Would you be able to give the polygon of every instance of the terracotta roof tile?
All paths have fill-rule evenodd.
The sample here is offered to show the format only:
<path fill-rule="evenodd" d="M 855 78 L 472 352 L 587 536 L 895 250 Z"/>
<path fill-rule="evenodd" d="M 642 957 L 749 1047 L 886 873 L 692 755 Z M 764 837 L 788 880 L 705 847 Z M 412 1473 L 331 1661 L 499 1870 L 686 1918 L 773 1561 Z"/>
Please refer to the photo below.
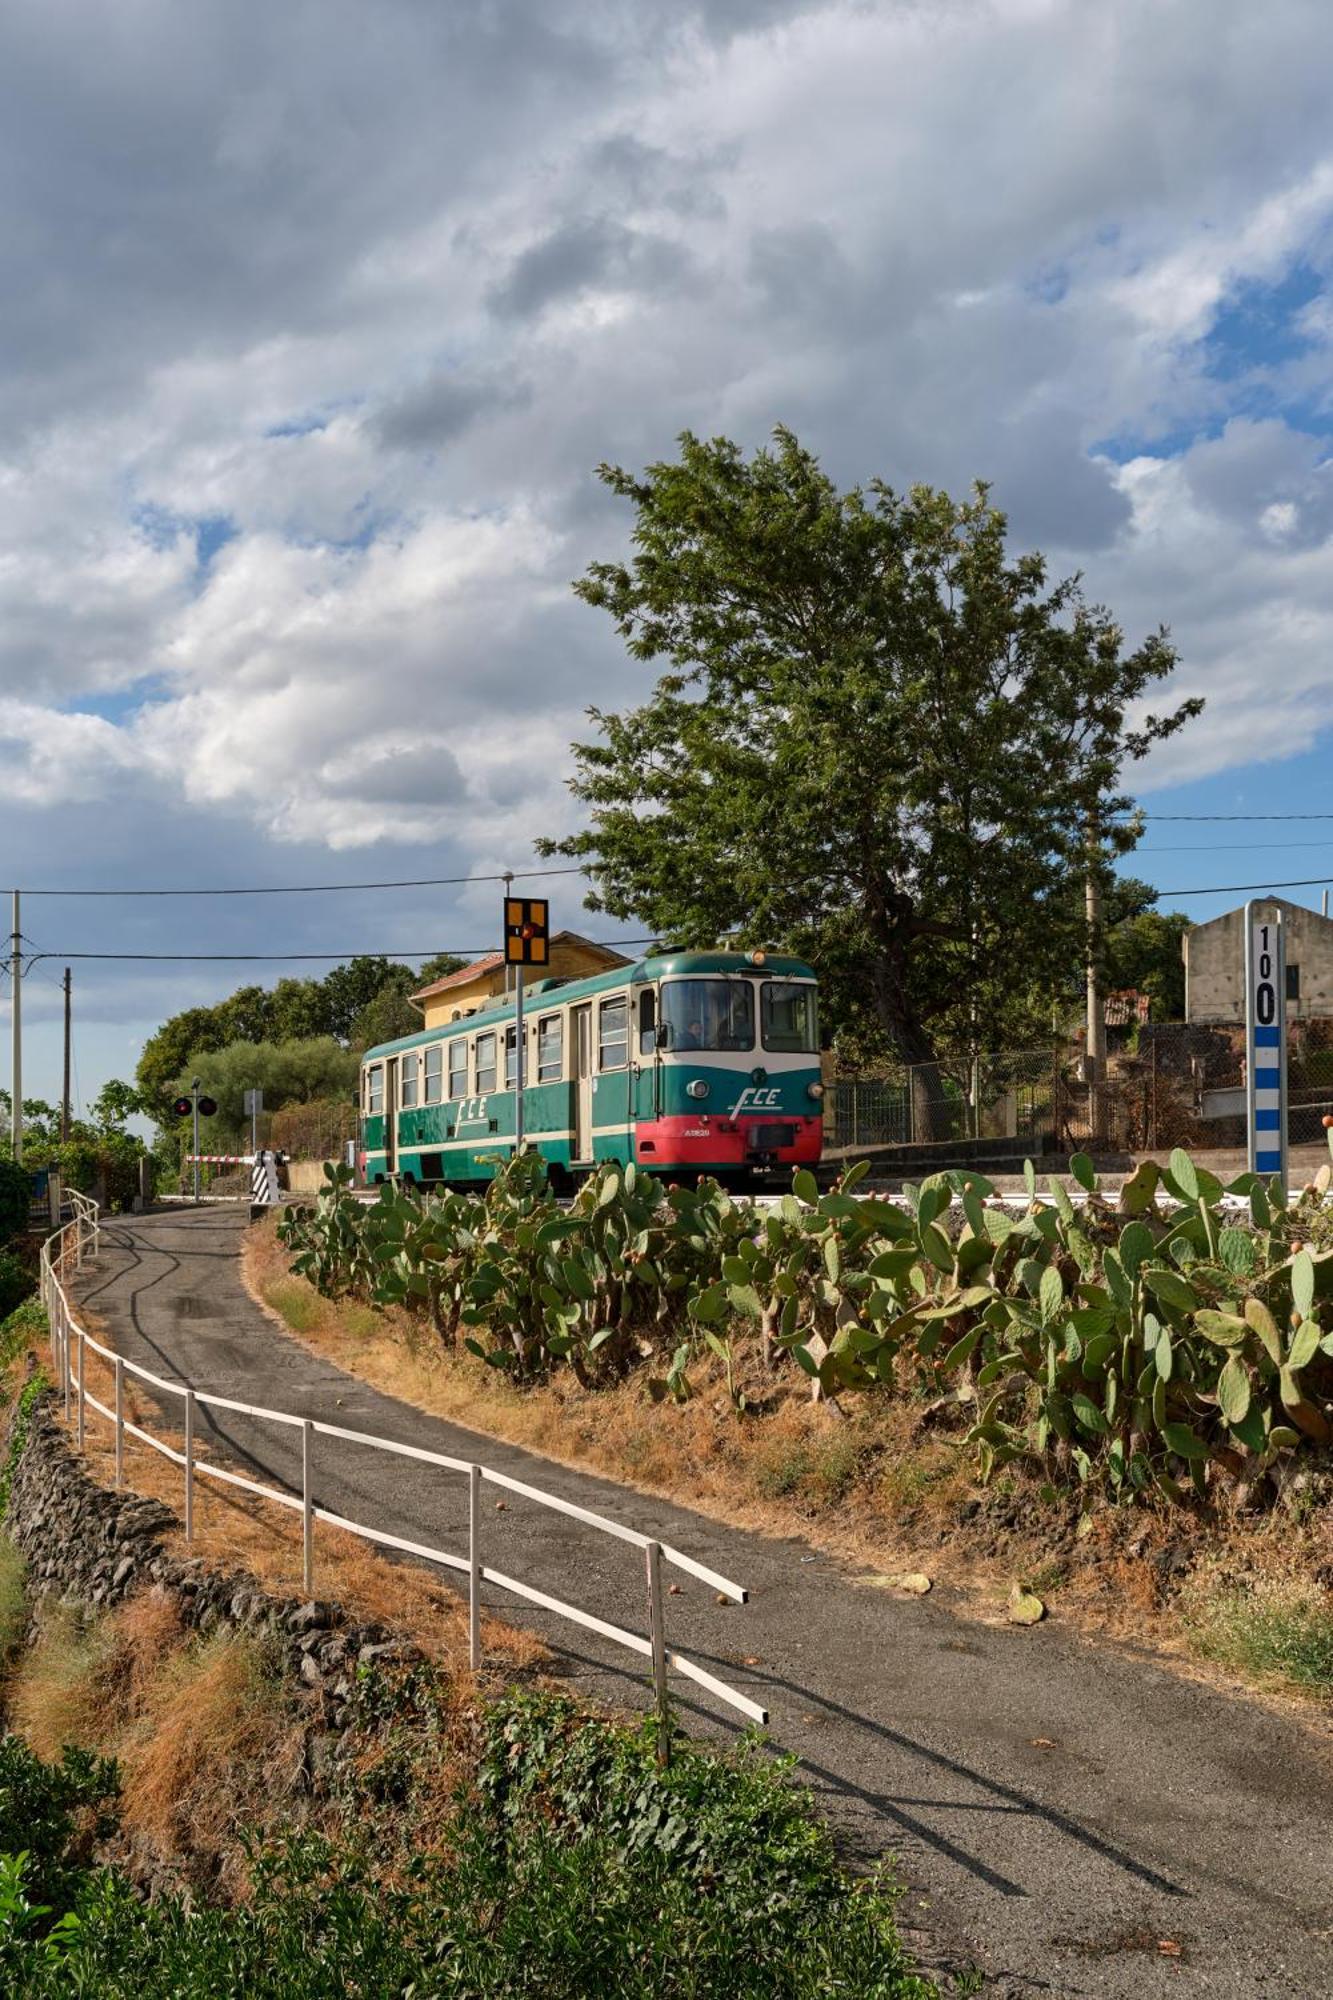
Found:
<path fill-rule="evenodd" d="M 415 1004 L 458 987 L 466 986 L 478 978 L 503 967 L 505 962 L 503 952 L 497 951 L 486 955 L 408 996 Z M 627 957 L 609 947 L 598 944 L 566 929 L 554 934 L 551 939 L 552 948 L 563 944 L 579 946 L 600 956 L 608 969 L 631 962 Z"/>
<path fill-rule="evenodd" d="M 504 961 L 503 954 L 497 951 L 471 963 L 419 990 L 410 997 L 415 1001 L 434 996 L 452 988 L 468 984 L 478 977 L 503 965 Z"/>

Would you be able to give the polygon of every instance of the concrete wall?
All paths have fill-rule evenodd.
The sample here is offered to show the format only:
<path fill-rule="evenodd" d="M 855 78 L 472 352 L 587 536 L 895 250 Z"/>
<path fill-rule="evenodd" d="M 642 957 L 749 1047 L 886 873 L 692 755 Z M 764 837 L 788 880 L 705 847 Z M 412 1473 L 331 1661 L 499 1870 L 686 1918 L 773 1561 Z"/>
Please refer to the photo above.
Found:
<path fill-rule="evenodd" d="M 1244 1019 L 1244 909 L 1240 907 L 1186 933 L 1183 945 L 1186 979 L 1186 1019 L 1191 1022 L 1238 1022 Z M 1282 910 L 1285 933 L 1287 965 L 1299 967 L 1300 985 L 1299 999 L 1288 1003 L 1288 1019 L 1333 1015 L 1333 921 L 1310 909 L 1271 897 L 1266 903 Z"/>

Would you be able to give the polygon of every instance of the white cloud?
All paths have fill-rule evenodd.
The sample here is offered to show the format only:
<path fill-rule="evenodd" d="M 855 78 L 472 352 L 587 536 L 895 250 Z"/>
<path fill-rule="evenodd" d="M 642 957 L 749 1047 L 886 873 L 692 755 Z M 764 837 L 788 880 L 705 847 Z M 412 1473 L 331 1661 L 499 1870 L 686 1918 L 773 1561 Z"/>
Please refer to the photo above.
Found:
<path fill-rule="evenodd" d="M 63 0 L 0 24 L 0 172 L 18 193 L 0 218 L 0 280 L 10 309 L 0 403 L 0 731 L 7 832 L 72 870 L 139 866 L 150 851 L 183 865 L 367 847 L 445 852 L 455 873 L 571 824 L 567 746 L 587 704 L 623 705 L 650 676 L 567 590 L 570 577 L 622 545 L 628 521 L 591 476 L 601 459 L 636 465 L 668 453 L 681 427 L 758 441 L 789 421 L 841 479 L 991 481 L 1015 528 L 1112 604 L 1132 637 L 1168 621 L 1182 653 L 1181 690 L 1208 694 L 1208 714 L 1152 761 L 1148 783 L 1282 753 L 1328 722 L 1330 473 L 1280 401 L 1326 397 L 1333 323 L 1326 290 L 1298 312 L 1307 352 L 1269 367 L 1216 368 L 1205 337 L 1239 286 L 1277 284 L 1296 261 L 1327 270 L 1333 175 L 1326 106 L 1333 14 L 1315 0 L 1120 0 L 959 0 L 928 7 L 841 0 L 427 7 L 414 0 L 297 0 L 285 7 L 144 0 L 128 11 Z M 1141 441 L 1128 465 L 1097 448 L 1107 437 Z"/>

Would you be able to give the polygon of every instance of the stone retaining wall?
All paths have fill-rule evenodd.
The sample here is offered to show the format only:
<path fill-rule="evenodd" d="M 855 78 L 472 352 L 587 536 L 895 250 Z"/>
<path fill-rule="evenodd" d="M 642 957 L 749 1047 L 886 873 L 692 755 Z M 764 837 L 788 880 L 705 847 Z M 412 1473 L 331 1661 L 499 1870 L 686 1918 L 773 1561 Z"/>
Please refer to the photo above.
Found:
<path fill-rule="evenodd" d="M 172 1597 L 183 1625 L 202 1634 L 247 1633 L 271 1644 L 318 1711 L 311 1718 L 329 1751 L 328 1739 L 352 1724 L 358 1668 L 418 1665 L 426 1656 L 379 1624 L 354 1624 L 336 1603 L 275 1596 L 245 1570 L 221 1570 L 200 1559 L 175 1557 L 164 1545 L 181 1524 L 170 1510 L 152 1499 L 107 1489 L 92 1479 L 54 1416 L 55 1396 L 47 1390 L 31 1406 L 24 1438 L 13 1470 L 4 1527 L 25 1558 L 30 1595 L 106 1609 L 142 1589 L 156 1587 Z M 5 1459 L 12 1447 L 14 1417 L 6 1440 Z"/>

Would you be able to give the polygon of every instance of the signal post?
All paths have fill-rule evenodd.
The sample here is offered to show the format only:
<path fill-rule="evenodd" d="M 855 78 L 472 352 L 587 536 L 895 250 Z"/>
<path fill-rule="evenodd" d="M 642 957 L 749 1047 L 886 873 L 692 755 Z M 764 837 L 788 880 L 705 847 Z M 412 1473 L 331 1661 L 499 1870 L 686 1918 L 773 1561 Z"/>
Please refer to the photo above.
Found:
<path fill-rule="evenodd" d="M 526 968 L 531 965 L 546 967 L 549 963 L 549 902 L 543 899 L 515 898 L 507 894 L 504 903 L 505 965 L 515 967 L 515 1154 L 522 1152 L 525 1141 L 524 1116 L 524 1093 L 526 1077 L 526 1056 L 524 1022 L 524 985 Z"/>

